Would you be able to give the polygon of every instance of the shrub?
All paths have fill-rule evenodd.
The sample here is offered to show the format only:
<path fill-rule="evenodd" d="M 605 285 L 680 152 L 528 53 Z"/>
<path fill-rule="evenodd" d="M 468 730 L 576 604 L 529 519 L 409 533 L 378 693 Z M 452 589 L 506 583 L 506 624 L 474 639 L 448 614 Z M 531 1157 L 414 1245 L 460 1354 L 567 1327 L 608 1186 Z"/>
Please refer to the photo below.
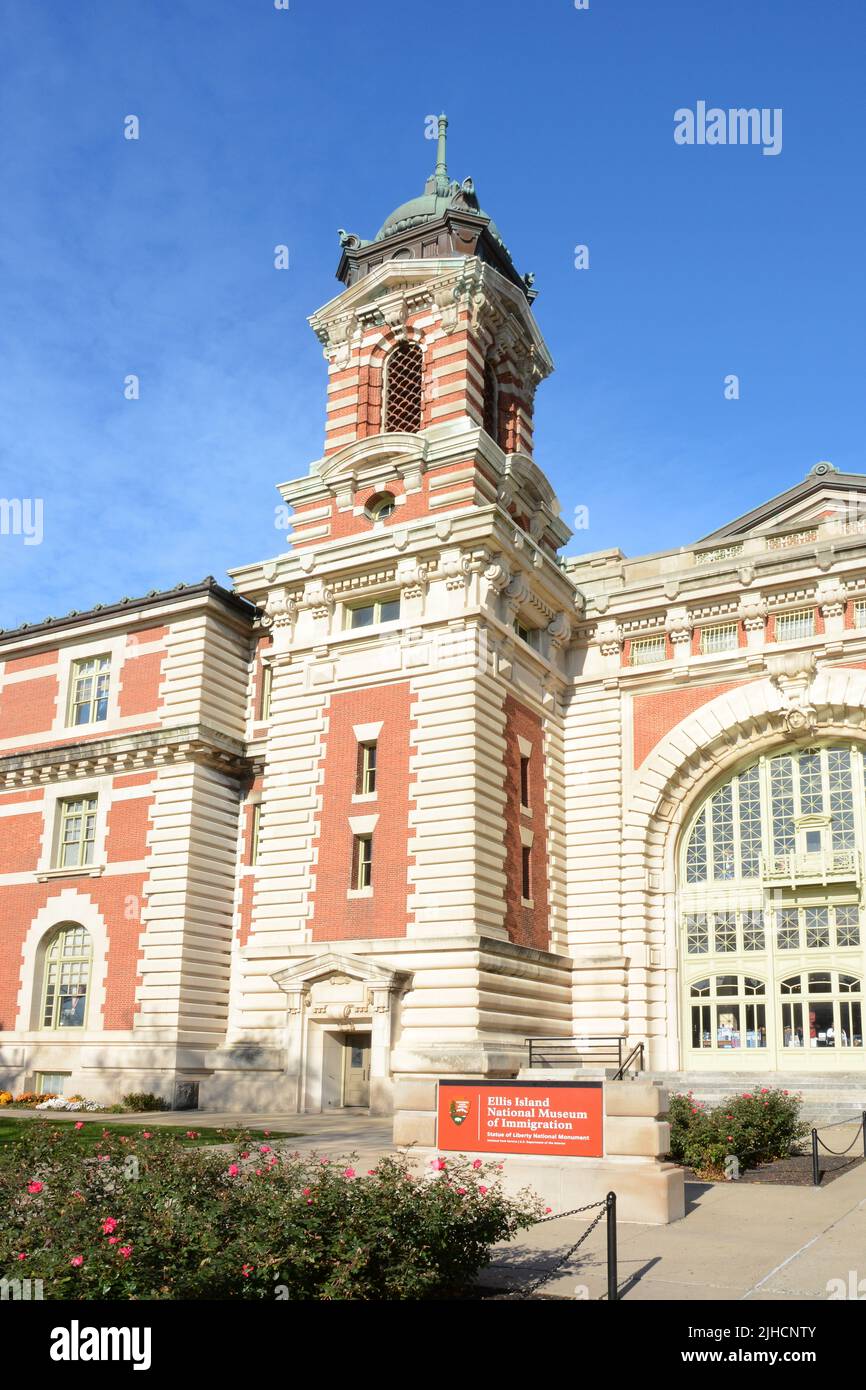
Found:
<path fill-rule="evenodd" d="M 489 1259 L 490 1246 L 538 1220 L 541 1204 L 526 1194 L 511 1199 L 502 1192 L 497 1168 L 449 1158 L 434 1173 L 417 1175 L 404 1156 L 385 1158 L 364 1175 L 326 1158 L 273 1152 L 267 1143 L 237 1141 L 223 1148 L 184 1146 L 165 1132 L 124 1138 L 108 1127 L 94 1145 L 69 1136 L 68 1126 L 33 1123 L 2 1150 L 0 1166 L 0 1271 L 10 1277 L 39 1278 L 48 1299 L 305 1299 L 406 1300 L 442 1296 L 465 1288 Z"/>
<path fill-rule="evenodd" d="M 671 1129 L 670 1158 L 694 1169 L 699 1176 L 717 1178 L 725 1176 L 725 1160 L 731 1156 L 737 1157 L 741 1170 L 787 1157 L 808 1131 L 808 1125 L 800 1119 L 801 1097 L 779 1089 L 762 1088 L 730 1097 L 711 1109 L 690 1095 L 673 1094 L 670 1099 L 669 1118 Z"/>
<path fill-rule="evenodd" d="M 122 1098 L 124 1110 L 135 1113 L 142 1112 L 165 1111 L 170 1109 L 170 1105 L 164 1098 L 151 1093 L 129 1093 Z"/>
<path fill-rule="evenodd" d="M 49 1093 L 23 1092 L 16 1096 L 12 1104 L 16 1106 L 31 1108 L 42 1102 L 56 1098 L 56 1093 Z"/>
<path fill-rule="evenodd" d="M 8 1091 L 0 1091 L 0 1106 L 5 1106 L 11 1104 L 13 1101 L 13 1094 Z"/>

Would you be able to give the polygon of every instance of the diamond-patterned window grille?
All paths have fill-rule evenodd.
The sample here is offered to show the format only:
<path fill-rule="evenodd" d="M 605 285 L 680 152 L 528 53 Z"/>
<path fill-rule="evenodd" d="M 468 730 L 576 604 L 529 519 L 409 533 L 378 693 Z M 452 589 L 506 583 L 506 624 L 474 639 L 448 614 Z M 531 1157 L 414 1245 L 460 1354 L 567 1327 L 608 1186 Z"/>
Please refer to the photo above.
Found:
<path fill-rule="evenodd" d="M 799 921 L 799 912 L 795 909 L 785 909 L 778 914 L 777 925 L 777 942 L 779 949 L 798 949 L 800 940 Z"/>
<path fill-rule="evenodd" d="M 687 953 L 692 954 L 706 954 L 709 949 L 709 939 L 707 927 L 707 914 L 686 914 L 685 922 L 687 937 Z"/>
<path fill-rule="evenodd" d="M 859 909 L 855 906 L 841 906 L 836 908 L 836 945 L 840 947 L 849 946 L 856 946 L 860 944 Z"/>
<path fill-rule="evenodd" d="M 808 908 L 805 912 L 806 940 L 806 948 L 828 948 L 830 944 L 829 912 L 827 908 Z"/>
<path fill-rule="evenodd" d="M 717 953 L 727 953 L 736 952 L 737 946 L 736 916 L 734 912 L 715 913 L 714 923 L 715 947 Z"/>
<path fill-rule="evenodd" d="M 421 347 L 414 343 L 404 342 L 392 350 L 387 359 L 385 367 L 385 431 L 415 433 L 420 432 L 422 415 L 422 385 L 423 359 Z"/>
<path fill-rule="evenodd" d="M 765 934 L 763 913 L 760 909 L 743 912 L 743 950 L 748 951 L 765 951 Z"/>

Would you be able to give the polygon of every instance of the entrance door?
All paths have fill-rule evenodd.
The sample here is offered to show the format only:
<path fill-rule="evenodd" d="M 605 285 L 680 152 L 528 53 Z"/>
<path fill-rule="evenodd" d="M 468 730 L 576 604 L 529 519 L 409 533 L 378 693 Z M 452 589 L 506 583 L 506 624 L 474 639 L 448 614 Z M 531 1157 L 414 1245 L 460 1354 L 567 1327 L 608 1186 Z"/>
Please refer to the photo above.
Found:
<path fill-rule="evenodd" d="M 344 1037 L 343 1102 L 344 1107 L 368 1107 L 370 1102 L 370 1072 L 371 1034 L 354 1034 Z"/>

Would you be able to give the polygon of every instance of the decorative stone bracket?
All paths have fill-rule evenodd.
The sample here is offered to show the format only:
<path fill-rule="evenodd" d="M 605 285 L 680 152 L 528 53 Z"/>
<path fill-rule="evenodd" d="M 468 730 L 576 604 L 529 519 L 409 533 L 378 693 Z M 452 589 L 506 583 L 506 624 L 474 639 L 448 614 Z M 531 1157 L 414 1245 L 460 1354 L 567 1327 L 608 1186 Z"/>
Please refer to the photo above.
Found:
<path fill-rule="evenodd" d="M 816 726 L 817 714 L 811 696 L 811 692 L 816 670 L 816 656 L 814 651 L 773 654 L 767 657 L 767 667 L 770 681 L 777 691 L 781 702 L 780 714 L 786 729 L 793 734 L 811 733 Z"/>

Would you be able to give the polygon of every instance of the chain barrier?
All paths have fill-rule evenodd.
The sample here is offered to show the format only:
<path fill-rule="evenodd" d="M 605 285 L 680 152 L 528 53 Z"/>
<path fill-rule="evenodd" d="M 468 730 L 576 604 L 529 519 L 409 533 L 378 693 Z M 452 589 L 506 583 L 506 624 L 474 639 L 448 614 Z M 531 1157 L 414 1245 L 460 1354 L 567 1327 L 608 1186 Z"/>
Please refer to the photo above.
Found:
<path fill-rule="evenodd" d="M 847 1155 L 851 1150 L 860 1137 L 863 1131 L 863 1124 L 862 1120 L 850 1144 L 844 1151 L 835 1151 L 829 1148 L 820 1137 L 818 1129 L 814 1131 L 818 1142 L 827 1154 L 841 1157 Z"/>
<path fill-rule="evenodd" d="M 812 1166 L 813 1187 L 820 1187 L 822 1174 L 820 1163 L 819 1145 L 828 1155 L 836 1157 L 844 1157 L 851 1152 L 858 1140 L 862 1135 L 864 1159 L 866 1156 L 866 1110 L 861 1115 L 861 1121 L 849 1146 L 844 1151 L 836 1151 L 829 1148 L 820 1137 L 817 1127 L 813 1127 L 811 1131 Z"/>
<path fill-rule="evenodd" d="M 561 1256 L 551 1268 L 520 1289 L 509 1293 L 506 1298 L 513 1299 L 517 1298 L 524 1299 L 535 1293 L 540 1286 L 553 1278 L 570 1259 L 596 1228 L 606 1214 L 610 1214 L 612 1209 L 611 1199 L 608 1197 L 599 1202 L 593 1203 L 561 1213 L 540 1218 L 534 1224 L 542 1224 L 598 1209 L 598 1213 L 581 1234 L 577 1241 Z M 611 1290 L 611 1273 L 610 1268 L 611 1252 L 610 1233 L 609 1231 L 608 1252 L 608 1289 Z M 615 1263 L 615 1241 L 613 1247 L 613 1257 Z M 614 1271 L 614 1287 L 616 1279 Z M 612 1218 L 615 1223 L 615 1213 Z"/>

